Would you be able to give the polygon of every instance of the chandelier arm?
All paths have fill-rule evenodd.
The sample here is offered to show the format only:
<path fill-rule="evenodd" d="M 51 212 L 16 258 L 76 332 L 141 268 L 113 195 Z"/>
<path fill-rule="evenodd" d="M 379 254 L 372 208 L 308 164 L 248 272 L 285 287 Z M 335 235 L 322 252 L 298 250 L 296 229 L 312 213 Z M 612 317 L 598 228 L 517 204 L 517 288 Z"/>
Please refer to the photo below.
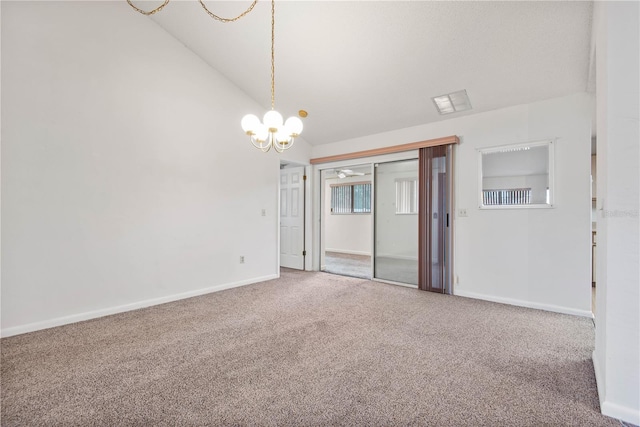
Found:
<path fill-rule="evenodd" d="M 273 142 L 274 146 L 274 148 L 278 153 L 282 153 L 292 147 L 294 142 L 294 138 L 290 138 L 286 141 L 281 143 L 276 140 Z"/>
<path fill-rule="evenodd" d="M 131 1 L 132 0 L 127 0 L 127 2 L 133 9 L 142 14 L 148 16 L 152 15 L 164 8 L 169 2 L 171 0 L 165 0 L 163 4 L 158 7 L 157 8 L 150 11 L 145 11 L 135 6 Z"/>
<path fill-rule="evenodd" d="M 260 150 L 264 153 L 265 153 L 269 152 L 272 146 L 272 144 L 270 140 L 269 142 L 265 147 L 261 147 Z"/>
<path fill-rule="evenodd" d="M 250 139 L 250 140 L 254 147 L 263 151 L 264 152 L 265 152 L 269 151 L 269 149 L 268 145 L 258 144 L 251 138 Z M 267 147 L 266 151 L 265 151 L 265 147 Z"/>
<path fill-rule="evenodd" d="M 252 137 L 250 137 L 250 141 L 255 148 L 262 149 L 261 145 L 256 143 Z"/>
<path fill-rule="evenodd" d="M 206 6 L 203 1 L 204 0 L 199 0 L 202 7 L 206 12 L 209 16 L 218 21 L 225 23 L 234 22 L 240 19 L 252 11 L 256 4 L 258 0 L 254 0 L 250 6 L 244 12 L 237 16 L 233 18 L 224 18 L 217 15 L 211 12 Z"/>

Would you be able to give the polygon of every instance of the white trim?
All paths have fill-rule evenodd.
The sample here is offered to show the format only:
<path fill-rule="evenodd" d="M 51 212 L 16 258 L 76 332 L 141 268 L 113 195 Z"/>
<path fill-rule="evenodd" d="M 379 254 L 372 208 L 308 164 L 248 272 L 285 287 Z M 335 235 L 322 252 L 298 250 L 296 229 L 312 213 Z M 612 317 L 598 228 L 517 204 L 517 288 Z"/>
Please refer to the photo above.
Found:
<path fill-rule="evenodd" d="M 454 295 L 459 296 L 466 297 L 500 303 L 523 307 L 543 310 L 547 311 L 584 317 L 593 318 L 593 313 L 589 310 L 580 310 L 567 307 L 546 304 L 514 299 L 476 293 L 463 290 L 455 289 L 454 291 Z"/>
<path fill-rule="evenodd" d="M 600 404 L 602 414 L 635 425 L 640 425 L 640 412 L 636 409 L 616 404 L 608 401 L 605 401 Z"/>
<path fill-rule="evenodd" d="M 343 249 L 335 249 L 325 248 L 325 253 L 328 252 L 333 252 L 345 254 L 358 255 L 371 256 L 371 253 L 370 253 L 366 251 L 358 251 Z"/>
<path fill-rule="evenodd" d="M 281 235 L 280 237 L 281 229 L 281 225 L 280 227 L 281 219 L 281 171 L 280 167 L 282 162 L 280 162 L 277 173 L 277 180 L 278 184 L 276 190 L 277 209 L 276 210 L 276 220 L 274 221 L 276 234 L 276 266 L 275 264 L 276 270 L 278 273 L 281 267 Z"/>
<path fill-rule="evenodd" d="M 162 297 L 137 302 L 88 312 L 70 315 L 39 322 L 13 327 L 2 329 L 0 332 L 0 337 L 7 337 L 50 328 L 93 319 L 162 304 L 216 292 L 279 278 L 279 274 L 274 274 L 266 276 L 235 282 L 217 285 L 210 287 Z"/>
<path fill-rule="evenodd" d="M 594 368 L 596 383 L 601 410 L 605 395 L 605 390 L 602 375 L 601 375 L 599 359 L 598 358 L 595 349 L 592 353 L 592 360 Z"/>
<path fill-rule="evenodd" d="M 636 425 L 640 425 L 640 412 L 636 409 L 620 405 L 606 400 L 606 394 L 603 379 L 601 375 L 600 364 L 595 349 L 592 354 L 592 356 L 597 387 L 600 404 L 601 412 L 604 415 Z"/>
<path fill-rule="evenodd" d="M 306 200 L 305 209 L 305 248 L 306 252 L 305 263 L 304 263 L 306 271 L 313 271 L 314 248 L 313 241 L 314 243 L 313 228 L 312 226 L 313 222 L 313 194 L 314 182 L 313 168 L 309 165 L 305 165 L 305 174 L 307 178 L 305 182 L 305 196 Z"/>

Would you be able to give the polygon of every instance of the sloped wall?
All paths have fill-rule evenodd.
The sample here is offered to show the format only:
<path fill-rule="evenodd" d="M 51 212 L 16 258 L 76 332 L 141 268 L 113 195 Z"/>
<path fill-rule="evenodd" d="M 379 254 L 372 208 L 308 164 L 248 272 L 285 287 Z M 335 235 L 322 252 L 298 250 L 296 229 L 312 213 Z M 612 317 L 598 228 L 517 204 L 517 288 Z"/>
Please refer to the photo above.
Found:
<path fill-rule="evenodd" d="M 244 113 L 263 109 L 153 22 L 119 2 L 2 2 L 2 333 L 6 336 L 256 281 L 277 276 L 277 200 L 280 157 L 253 149 L 238 125 Z M 290 156 L 308 158 L 308 146 L 301 140 Z M 239 255 L 245 256 L 246 264 L 239 264 Z"/>

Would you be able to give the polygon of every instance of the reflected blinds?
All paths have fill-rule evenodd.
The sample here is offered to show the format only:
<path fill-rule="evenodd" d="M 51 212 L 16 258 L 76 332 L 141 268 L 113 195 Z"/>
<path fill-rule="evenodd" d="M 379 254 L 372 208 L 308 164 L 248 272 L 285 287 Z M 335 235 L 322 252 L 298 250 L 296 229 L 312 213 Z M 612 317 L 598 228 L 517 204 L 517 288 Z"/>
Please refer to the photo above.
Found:
<path fill-rule="evenodd" d="M 360 183 L 355 184 L 336 185 L 331 187 L 331 213 L 336 214 L 371 213 L 371 183 Z"/>
<path fill-rule="evenodd" d="M 396 187 L 396 214 L 418 214 L 418 184 L 417 179 L 399 179 L 395 181 Z"/>

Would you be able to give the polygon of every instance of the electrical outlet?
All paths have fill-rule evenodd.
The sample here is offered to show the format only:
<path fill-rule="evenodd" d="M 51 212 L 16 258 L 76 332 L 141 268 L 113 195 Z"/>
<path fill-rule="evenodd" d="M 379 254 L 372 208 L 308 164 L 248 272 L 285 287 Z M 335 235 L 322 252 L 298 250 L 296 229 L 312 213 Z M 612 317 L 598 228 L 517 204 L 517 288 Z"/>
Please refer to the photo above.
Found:
<path fill-rule="evenodd" d="M 240 256 L 239 259 L 240 264 L 244 264 L 245 262 L 245 258 L 244 256 Z"/>
<path fill-rule="evenodd" d="M 264 216 L 262 217 L 266 216 L 266 209 L 262 209 L 261 212 L 261 216 Z"/>
<path fill-rule="evenodd" d="M 459 284 L 460 280 L 458 275 L 455 275 L 455 283 L 453 284 Z"/>
<path fill-rule="evenodd" d="M 458 216 L 461 217 L 466 217 L 468 216 L 466 208 L 459 208 L 458 211 Z"/>

